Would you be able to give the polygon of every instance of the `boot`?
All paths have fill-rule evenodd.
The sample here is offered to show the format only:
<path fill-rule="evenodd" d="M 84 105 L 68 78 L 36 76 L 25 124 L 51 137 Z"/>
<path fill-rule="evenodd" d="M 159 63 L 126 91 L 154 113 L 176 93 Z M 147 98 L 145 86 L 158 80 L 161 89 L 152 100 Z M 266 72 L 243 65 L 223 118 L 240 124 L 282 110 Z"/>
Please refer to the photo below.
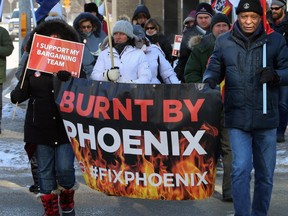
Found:
<path fill-rule="evenodd" d="M 40 196 L 45 212 L 44 216 L 60 216 L 59 211 L 58 199 L 58 195 L 56 194 L 50 193 L 52 194 L 48 194 L 42 195 Z"/>
<path fill-rule="evenodd" d="M 60 197 L 60 204 L 62 211 L 62 215 L 69 216 L 75 216 L 74 203 L 74 192 L 76 192 L 72 189 L 64 189 L 66 190 L 61 190 Z"/>
<path fill-rule="evenodd" d="M 33 177 L 34 184 L 29 187 L 29 191 L 35 193 L 39 193 L 40 191 L 38 176 L 38 166 L 37 161 L 35 153 L 31 158 L 30 161 L 32 177 Z"/>

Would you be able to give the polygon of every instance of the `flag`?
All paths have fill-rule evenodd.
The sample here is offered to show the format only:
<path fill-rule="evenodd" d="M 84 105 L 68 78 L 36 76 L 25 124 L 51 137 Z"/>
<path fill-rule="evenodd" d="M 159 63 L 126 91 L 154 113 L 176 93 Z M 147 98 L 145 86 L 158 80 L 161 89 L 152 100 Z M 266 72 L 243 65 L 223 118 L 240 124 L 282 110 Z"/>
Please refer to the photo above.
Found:
<path fill-rule="evenodd" d="M 211 5 L 215 12 L 217 13 L 221 13 L 226 15 L 227 16 L 229 15 L 232 9 L 232 4 L 227 0 L 215 0 Z"/>
<path fill-rule="evenodd" d="M 60 0 L 36 0 L 36 2 L 41 6 L 36 10 L 35 14 L 37 23 L 47 16 L 50 11 Z"/>
<path fill-rule="evenodd" d="M 266 11 L 267 11 L 267 7 L 266 0 L 260 0 L 261 6 L 262 4 L 263 13 L 262 20 L 265 31 L 267 35 L 272 33 L 274 31 L 270 26 L 267 20 Z"/>

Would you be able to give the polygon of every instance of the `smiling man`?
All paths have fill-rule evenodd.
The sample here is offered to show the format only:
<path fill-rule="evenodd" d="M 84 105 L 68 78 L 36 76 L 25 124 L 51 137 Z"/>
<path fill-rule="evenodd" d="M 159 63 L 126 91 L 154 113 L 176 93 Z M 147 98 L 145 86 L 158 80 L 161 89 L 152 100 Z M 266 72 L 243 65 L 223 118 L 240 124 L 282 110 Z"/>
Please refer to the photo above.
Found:
<path fill-rule="evenodd" d="M 276 129 L 279 123 L 278 102 L 278 95 L 279 85 L 288 85 L 288 49 L 284 37 L 275 31 L 269 34 L 265 32 L 262 21 L 263 10 L 259 0 L 240 0 L 236 10 L 237 20 L 234 24 L 232 30 L 221 35 L 217 38 L 212 56 L 203 77 L 203 81 L 207 83 L 212 89 L 225 78 L 224 103 L 224 125 L 228 130 L 232 153 L 232 192 L 235 215 L 240 216 L 246 216 L 267 215 L 272 194 L 274 170 L 276 161 Z M 263 83 L 267 83 L 267 114 L 263 114 Z M 254 167 L 254 190 L 253 199 L 251 203 L 250 193 L 251 173 Z M 267 44 L 267 67 L 263 67 L 263 44 Z"/>

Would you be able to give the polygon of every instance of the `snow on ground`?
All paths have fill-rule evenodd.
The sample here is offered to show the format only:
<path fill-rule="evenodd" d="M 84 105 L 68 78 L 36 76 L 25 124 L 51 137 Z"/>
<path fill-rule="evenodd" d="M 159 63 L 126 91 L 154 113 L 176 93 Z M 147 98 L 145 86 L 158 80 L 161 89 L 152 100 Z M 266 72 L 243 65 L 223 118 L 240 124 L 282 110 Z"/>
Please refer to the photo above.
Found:
<path fill-rule="evenodd" d="M 25 114 L 26 107 L 25 103 L 17 107 L 9 102 L 9 98 L 6 97 L 4 100 L 6 103 L 3 108 L 2 128 L 4 128 L 0 137 L 0 168 L 11 169 L 29 169 L 29 163 L 28 158 L 24 149 L 23 134 L 23 129 Z M 277 153 L 276 172 L 288 172 L 288 142 L 283 143 L 277 143 Z M 13 119 L 14 111 L 15 113 L 14 119 Z"/>

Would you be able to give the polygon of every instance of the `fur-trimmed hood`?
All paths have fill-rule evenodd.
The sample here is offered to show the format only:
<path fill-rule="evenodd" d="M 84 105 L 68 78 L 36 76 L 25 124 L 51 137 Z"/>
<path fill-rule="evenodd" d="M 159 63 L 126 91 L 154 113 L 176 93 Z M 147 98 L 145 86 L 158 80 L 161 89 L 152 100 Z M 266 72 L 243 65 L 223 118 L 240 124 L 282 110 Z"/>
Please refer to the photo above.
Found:
<path fill-rule="evenodd" d="M 215 37 L 211 32 L 210 34 L 199 36 L 201 35 L 194 36 L 190 38 L 188 45 L 191 50 L 195 48 L 196 45 L 197 47 L 201 52 L 205 52 L 206 50 L 210 48 L 210 46 L 214 46 L 216 38 Z"/>
<path fill-rule="evenodd" d="M 97 17 L 92 14 L 88 12 L 82 12 L 76 17 L 73 23 L 73 26 L 77 32 L 81 35 L 82 35 L 80 29 L 80 24 L 79 22 L 84 19 L 86 19 L 90 20 L 93 25 L 97 26 L 93 33 L 96 36 L 94 37 L 99 37 L 102 30 L 102 26 L 100 21 Z"/>
<path fill-rule="evenodd" d="M 191 50 L 195 45 L 202 43 L 201 42 L 203 38 L 203 35 L 195 35 L 197 36 L 192 36 L 188 42 L 188 46 Z"/>

